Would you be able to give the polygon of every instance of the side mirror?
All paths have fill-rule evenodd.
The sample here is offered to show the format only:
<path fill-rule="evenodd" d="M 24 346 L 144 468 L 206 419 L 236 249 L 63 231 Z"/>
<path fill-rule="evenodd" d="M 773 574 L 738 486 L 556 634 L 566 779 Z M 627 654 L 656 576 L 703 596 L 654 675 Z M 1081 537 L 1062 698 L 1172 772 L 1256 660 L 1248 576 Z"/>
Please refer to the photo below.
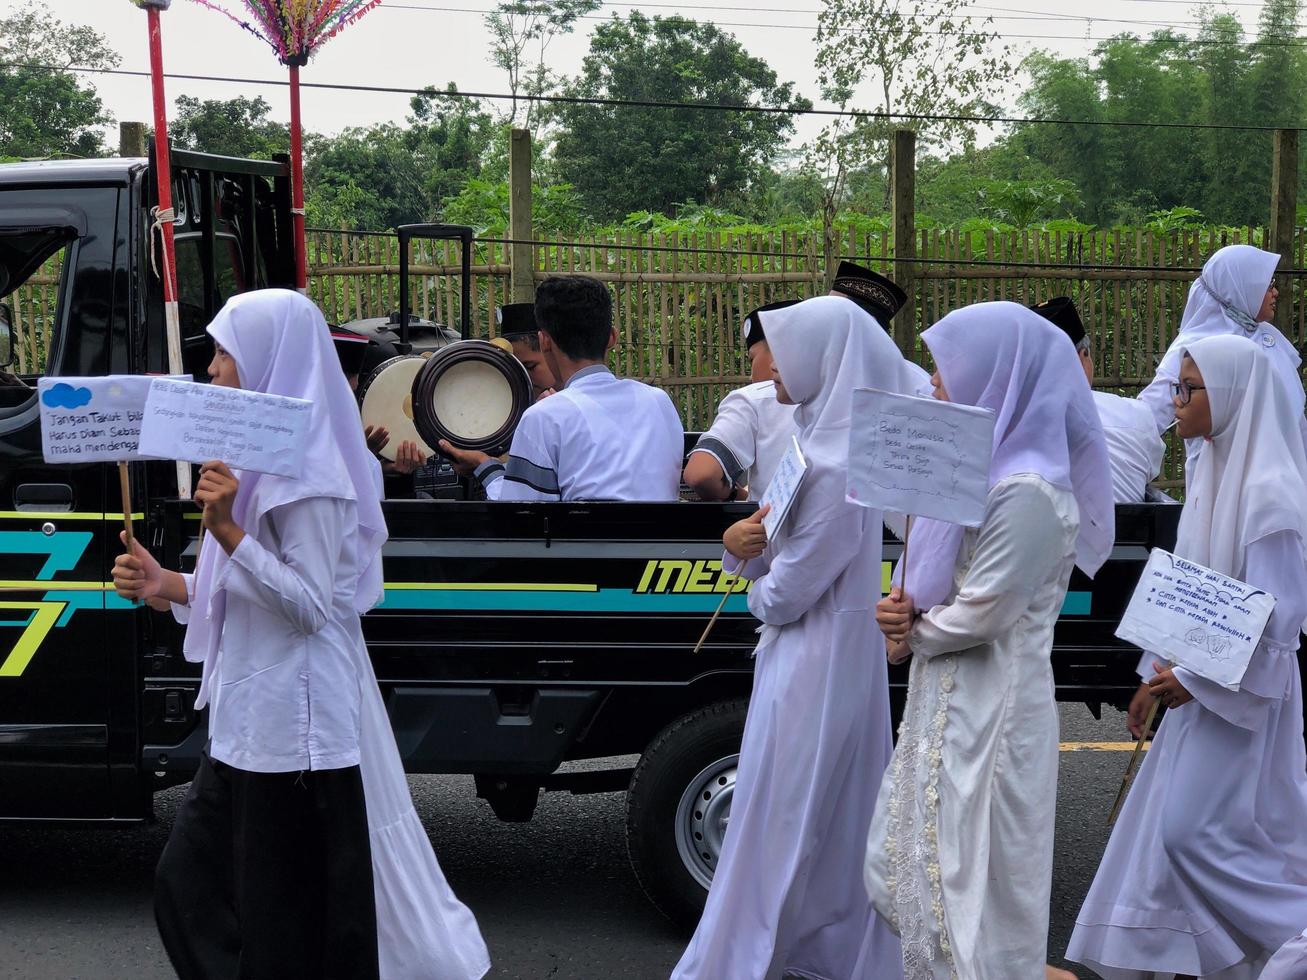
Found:
<path fill-rule="evenodd" d="M 12 310 L 10 305 L 6 303 L 0 303 L 0 368 L 10 368 L 14 361 L 15 342 Z"/>

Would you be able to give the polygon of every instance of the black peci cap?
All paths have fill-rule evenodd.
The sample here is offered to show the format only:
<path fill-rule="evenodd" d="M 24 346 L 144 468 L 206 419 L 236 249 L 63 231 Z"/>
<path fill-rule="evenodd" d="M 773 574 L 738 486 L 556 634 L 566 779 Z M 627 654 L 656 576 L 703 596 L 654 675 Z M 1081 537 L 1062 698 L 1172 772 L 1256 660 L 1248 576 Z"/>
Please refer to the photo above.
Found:
<path fill-rule="evenodd" d="M 890 320 L 895 316 L 907 301 L 907 294 L 891 280 L 870 270 L 847 261 L 841 261 L 831 288 L 851 299 L 874 317 L 884 328 L 888 329 Z"/>
<path fill-rule="evenodd" d="M 361 334 L 342 328 L 332 328 L 330 334 L 343 371 L 347 377 L 360 374 L 369 344 L 368 338 Z"/>
<path fill-rule="evenodd" d="M 539 330 L 535 317 L 533 303 L 513 303 L 504 305 L 496 309 L 496 317 L 500 335 L 506 337 L 528 334 L 535 335 Z"/>
<path fill-rule="evenodd" d="M 1060 296 L 1033 305 L 1028 308 L 1051 322 L 1060 329 L 1077 345 L 1086 337 L 1086 331 L 1074 303 L 1070 297 Z"/>
<path fill-rule="evenodd" d="M 791 299 L 771 303 L 760 307 L 750 312 L 744 319 L 743 332 L 747 347 L 751 347 L 755 344 L 766 340 L 764 331 L 759 314 L 789 307 L 802 301 Z"/>

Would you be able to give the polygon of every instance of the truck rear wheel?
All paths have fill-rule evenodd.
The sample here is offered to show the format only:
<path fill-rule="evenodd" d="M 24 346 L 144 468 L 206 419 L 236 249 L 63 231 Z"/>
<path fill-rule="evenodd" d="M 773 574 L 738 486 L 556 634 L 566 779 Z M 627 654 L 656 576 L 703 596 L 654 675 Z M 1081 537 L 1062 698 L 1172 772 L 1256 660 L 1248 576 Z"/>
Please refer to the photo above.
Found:
<path fill-rule="evenodd" d="M 627 841 L 629 857 L 640 884 L 653 903 L 672 920 L 690 929 L 699 921 L 719 855 L 729 816 L 748 701 L 738 699 L 706 705 L 675 720 L 654 738 L 644 752 L 632 776 L 627 798 Z"/>

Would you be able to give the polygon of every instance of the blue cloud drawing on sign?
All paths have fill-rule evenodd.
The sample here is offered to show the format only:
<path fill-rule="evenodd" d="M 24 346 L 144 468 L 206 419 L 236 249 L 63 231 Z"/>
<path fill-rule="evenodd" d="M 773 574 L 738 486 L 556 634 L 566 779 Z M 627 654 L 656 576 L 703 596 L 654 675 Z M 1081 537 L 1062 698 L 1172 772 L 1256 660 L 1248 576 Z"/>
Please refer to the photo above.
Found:
<path fill-rule="evenodd" d="M 75 409 L 87 406 L 92 399 L 92 390 L 86 387 L 78 387 L 65 383 L 57 383 L 49 388 L 42 396 L 45 404 L 52 408 Z"/>

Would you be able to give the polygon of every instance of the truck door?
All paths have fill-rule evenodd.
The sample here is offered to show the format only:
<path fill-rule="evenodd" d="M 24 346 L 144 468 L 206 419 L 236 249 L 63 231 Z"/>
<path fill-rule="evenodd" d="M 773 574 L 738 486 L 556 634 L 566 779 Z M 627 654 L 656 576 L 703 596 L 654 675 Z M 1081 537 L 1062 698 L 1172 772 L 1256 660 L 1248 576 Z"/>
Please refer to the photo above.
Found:
<path fill-rule="evenodd" d="M 135 615 L 106 585 L 122 516 L 105 499 L 111 468 L 100 465 L 52 466 L 43 462 L 35 381 L 40 374 L 101 374 L 125 369 L 130 283 L 121 269 L 128 230 L 120 219 L 129 190 L 124 186 L 23 187 L 0 189 L 0 359 L 7 364 L 0 373 L 0 818 L 106 818 L 140 815 L 139 780 L 126 772 L 135 753 Z"/>

